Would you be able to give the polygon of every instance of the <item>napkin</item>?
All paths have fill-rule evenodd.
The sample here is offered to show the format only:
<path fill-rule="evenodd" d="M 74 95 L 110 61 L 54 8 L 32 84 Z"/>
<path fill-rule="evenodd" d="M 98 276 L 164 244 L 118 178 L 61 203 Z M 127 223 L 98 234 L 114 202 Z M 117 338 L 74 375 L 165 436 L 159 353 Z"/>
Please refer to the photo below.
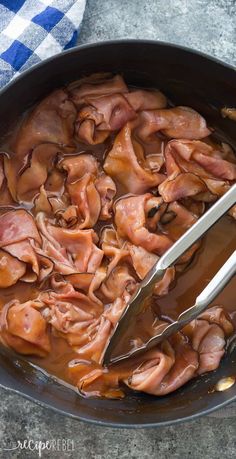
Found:
<path fill-rule="evenodd" d="M 83 16 L 86 0 L 0 0 L 0 87 L 6 85 L 11 79 L 38 62 L 57 53 L 74 46 L 76 43 L 79 29 Z"/>

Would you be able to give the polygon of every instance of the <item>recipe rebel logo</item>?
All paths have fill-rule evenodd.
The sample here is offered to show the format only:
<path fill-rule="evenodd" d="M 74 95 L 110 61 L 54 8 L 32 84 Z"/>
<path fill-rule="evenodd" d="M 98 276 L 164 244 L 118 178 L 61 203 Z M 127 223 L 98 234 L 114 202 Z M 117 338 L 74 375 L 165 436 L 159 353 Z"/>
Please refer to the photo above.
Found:
<path fill-rule="evenodd" d="M 39 458 L 43 458 L 43 452 L 49 451 L 51 452 L 71 452 L 75 451 L 75 443 L 73 439 L 55 438 L 57 439 L 43 440 L 36 440 L 30 439 L 18 440 L 13 442 L 9 442 L 8 444 L 4 443 L 0 450 L 1 451 L 10 452 L 18 450 L 25 451 L 30 451 L 36 453 Z"/>

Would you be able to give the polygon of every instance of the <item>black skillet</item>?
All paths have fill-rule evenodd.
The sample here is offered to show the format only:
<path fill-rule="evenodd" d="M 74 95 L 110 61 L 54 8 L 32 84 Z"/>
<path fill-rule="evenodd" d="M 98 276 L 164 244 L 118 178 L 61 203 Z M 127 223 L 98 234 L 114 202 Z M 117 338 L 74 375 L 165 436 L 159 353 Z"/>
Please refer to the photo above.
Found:
<path fill-rule="evenodd" d="M 188 105 L 200 111 L 211 126 L 217 126 L 218 132 L 222 132 L 229 143 L 236 146 L 236 122 L 221 117 L 220 110 L 223 106 L 236 107 L 236 73 L 234 68 L 202 54 L 178 46 L 152 41 L 122 40 L 83 46 L 67 51 L 49 59 L 26 72 L 0 92 L 0 136 L 7 132 L 18 117 L 33 104 L 54 89 L 90 73 L 107 71 L 122 73 L 128 83 L 133 85 L 160 88 L 175 104 Z M 224 392 L 215 392 L 211 390 L 221 377 L 236 375 L 236 349 L 224 358 L 218 370 L 193 380 L 177 391 L 167 396 L 160 398 L 135 393 L 122 400 L 103 400 L 82 398 L 76 392 L 53 381 L 44 373 L 23 362 L 20 358 L 11 356 L 0 350 L 0 386 L 23 395 L 32 400 L 79 420 L 83 420 L 109 426 L 132 427 L 161 426 L 191 419 L 210 412 L 236 400 L 236 384 Z"/>

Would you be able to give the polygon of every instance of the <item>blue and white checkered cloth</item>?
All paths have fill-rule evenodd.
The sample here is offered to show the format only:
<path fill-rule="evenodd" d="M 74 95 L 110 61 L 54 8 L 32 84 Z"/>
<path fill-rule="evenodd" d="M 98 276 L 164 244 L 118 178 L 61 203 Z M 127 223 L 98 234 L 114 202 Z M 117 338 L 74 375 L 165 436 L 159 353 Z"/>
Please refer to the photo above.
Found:
<path fill-rule="evenodd" d="M 83 16 L 86 0 L 0 0 L 0 87 L 6 85 L 12 78 L 33 65 L 50 56 L 75 45 L 78 32 Z"/>

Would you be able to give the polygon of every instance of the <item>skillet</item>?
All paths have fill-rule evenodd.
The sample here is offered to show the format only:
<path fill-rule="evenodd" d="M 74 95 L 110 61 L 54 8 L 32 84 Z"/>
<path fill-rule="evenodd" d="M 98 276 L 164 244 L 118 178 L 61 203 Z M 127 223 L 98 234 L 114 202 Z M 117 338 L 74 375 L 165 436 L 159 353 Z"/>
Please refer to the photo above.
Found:
<path fill-rule="evenodd" d="M 128 84 L 147 87 L 156 87 L 163 91 L 175 104 L 187 105 L 201 112 L 211 126 L 216 127 L 220 137 L 236 148 L 236 136 L 235 121 L 220 117 L 220 109 L 225 106 L 236 107 L 236 73 L 234 68 L 208 56 L 179 46 L 153 41 L 121 40 L 81 46 L 55 56 L 35 66 L 13 81 L 0 92 L 0 136 L 9 131 L 16 121 L 25 111 L 51 91 L 83 76 L 98 72 L 106 72 L 121 73 Z M 201 415 L 207 414 L 216 409 L 236 400 L 236 384 L 224 392 L 211 391 L 221 377 L 236 375 L 236 347 L 223 360 L 217 371 L 209 373 L 191 381 L 176 392 L 160 398 L 143 394 L 128 395 L 124 400 L 109 400 L 87 399 L 80 397 L 75 390 L 54 380 L 45 373 L 15 354 L 0 349 L 0 386 L 22 395 L 43 405 L 80 420 L 113 427 L 156 427 L 193 419 Z"/>

